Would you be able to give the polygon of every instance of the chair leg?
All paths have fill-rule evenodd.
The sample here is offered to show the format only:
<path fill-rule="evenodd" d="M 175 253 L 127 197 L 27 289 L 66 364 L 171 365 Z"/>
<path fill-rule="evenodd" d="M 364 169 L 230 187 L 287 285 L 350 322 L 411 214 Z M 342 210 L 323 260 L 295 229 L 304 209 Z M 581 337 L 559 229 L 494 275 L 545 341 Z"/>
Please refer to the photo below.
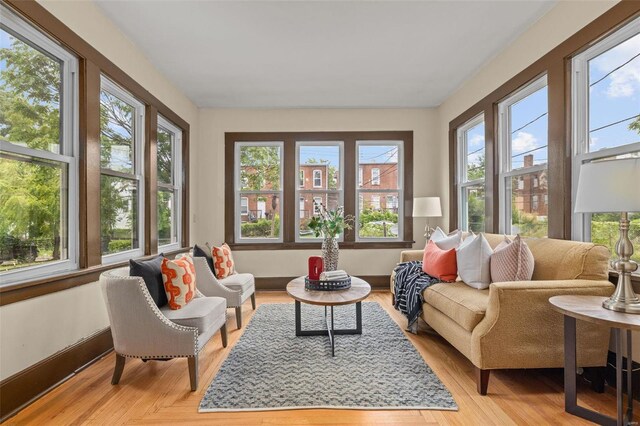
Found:
<path fill-rule="evenodd" d="M 481 369 L 476 367 L 476 372 L 477 392 L 481 395 L 487 395 L 488 384 L 490 376 L 490 370 Z"/>
<path fill-rule="evenodd" d="M 188 365 L 190 380 L 191 387 L 191 391 L 196 391 L 198 386 L 198 356 L 197 354 L 193 357 L 188 357 Z"/>
<path fill-rule="evenodd" d="M 223 324 L 220 330 L 221 334 L 222 344 L 224 348 L 226 348 L 228 340 L 227 339 L 227 329 L 226 324 L 227 323 Z"/>
<path fill-rule="evenodd" d="M 251 300 L 252 309 L 255 310 L 256 308 L 256 299 L 255 292 L 250 296 Z"/>
<path fill-rule="evenodd" d="M 118 384 L 124 369 L 126 359 L 125 357 L 121 355 L 116 353 L 116 362 L 114 371 L 111 383 L 113 384 L 111 385 L 116 385 Z"/>
<path fill-rule="evenodd" d="M 235 308 L 236 318 L 237 323 L 237 327 L 239 330 L 242 326 L 242 307 L 240 306 Z"/>

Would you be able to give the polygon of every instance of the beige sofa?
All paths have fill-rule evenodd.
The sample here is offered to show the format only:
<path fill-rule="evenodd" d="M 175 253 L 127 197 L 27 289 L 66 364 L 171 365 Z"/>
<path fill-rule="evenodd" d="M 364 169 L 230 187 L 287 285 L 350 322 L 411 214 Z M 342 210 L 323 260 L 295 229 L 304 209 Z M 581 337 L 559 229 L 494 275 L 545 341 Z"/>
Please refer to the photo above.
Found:
<path fill-rule="evenodd" d="M 478 393 L 486 395 L 490 369 L 541 368 L 563 368 L 563 319 L 560 313 L 554 311 L 548 301 L 551 296 L 566 294 L 608 296 L 613 293 L 614 287 L 608 280 L 608 263 L 610 252 L 603 246 L 580 242 L 550 239 L 525 239 L 536 259 L 532 281 L 492 283 L 487 290 L 476 290 L 461 282 L 435 284 L 425 289 L 422 319 L 471 361 L 475 365 Z M 582 367 L 605 367 L 609 341 L 609 329 L 578 321 L 578 365 Z M 402 251 L 400 262 L 422 260 L 423 250 Z M 496 234 L 484 234 L 493 248 L 505 237 Z M 394 275 L 391 279 L 391 293 L 394 289 Z"/>

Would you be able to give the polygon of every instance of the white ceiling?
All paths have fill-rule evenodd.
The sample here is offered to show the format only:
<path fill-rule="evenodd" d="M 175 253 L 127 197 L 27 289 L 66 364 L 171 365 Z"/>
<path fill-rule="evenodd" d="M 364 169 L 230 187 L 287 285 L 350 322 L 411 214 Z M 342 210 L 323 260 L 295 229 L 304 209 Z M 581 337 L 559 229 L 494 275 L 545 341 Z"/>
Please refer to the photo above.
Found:
<path fill-rule="evenodd" d="M 181 1 L 143 0 L 129 1 L 95 0 L 101 8 L 146 55 L 151 62 L 195 103 L 201 107 L 263 108 L 310 107 L 427 107 L 439 105 L 482 65 L 504 48 L 553 6 L 554 1 L 433 1 L 415 2 L 311 1 L 289 2 L 257 1 Z"/>

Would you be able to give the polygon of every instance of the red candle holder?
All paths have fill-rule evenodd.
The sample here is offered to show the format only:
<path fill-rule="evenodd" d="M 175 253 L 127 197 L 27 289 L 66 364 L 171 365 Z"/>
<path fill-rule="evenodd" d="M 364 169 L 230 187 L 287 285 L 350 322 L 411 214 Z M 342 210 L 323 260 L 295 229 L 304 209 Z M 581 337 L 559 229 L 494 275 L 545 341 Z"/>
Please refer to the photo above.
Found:
<path fill-rule="evenodd" d="M 323 271 L 323 261 L 322 257 L 318 256 L 311 256 L 308 260 L 308 273 L 309 279 L 314 280 L 320 280 L 320 275 Z"/>

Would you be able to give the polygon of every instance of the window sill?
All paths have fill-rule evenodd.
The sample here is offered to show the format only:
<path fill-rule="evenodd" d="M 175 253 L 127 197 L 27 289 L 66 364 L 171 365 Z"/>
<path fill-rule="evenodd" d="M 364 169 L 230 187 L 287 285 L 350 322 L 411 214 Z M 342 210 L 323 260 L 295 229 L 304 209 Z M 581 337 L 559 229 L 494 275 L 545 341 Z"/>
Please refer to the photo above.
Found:
<path fill-rule="evenodd" d="M 115 263 L 106 264 L 78 270 L 66 273 L 39 279 L 21 282 L 0 287 L 0 306 L 2 306 L 40 296 L 64 290 L 97 281 L 101 273 L 108 270 L 126 266 L 128 265 L 128 260 Z M 186 247 L 164 253 L 166 257 L 190 251 L 191 247 Z M 140 257 L 139 259 L 147 259 L 156 255 Z"/>
<path fill-rule="evenodd" d="M 321 242 L 295 242 L 273 243 L 239 243 L 229 244 L 230 248 L 237 251 L 266 250 L 319 250 L 321 247 Z M 371 249 L 403 249 L 412 248 L 414 241 L 390 241 L 388 242 L 380 241 L 374 242 L 339 242 L 339 248 L 344 250 Z"/>

